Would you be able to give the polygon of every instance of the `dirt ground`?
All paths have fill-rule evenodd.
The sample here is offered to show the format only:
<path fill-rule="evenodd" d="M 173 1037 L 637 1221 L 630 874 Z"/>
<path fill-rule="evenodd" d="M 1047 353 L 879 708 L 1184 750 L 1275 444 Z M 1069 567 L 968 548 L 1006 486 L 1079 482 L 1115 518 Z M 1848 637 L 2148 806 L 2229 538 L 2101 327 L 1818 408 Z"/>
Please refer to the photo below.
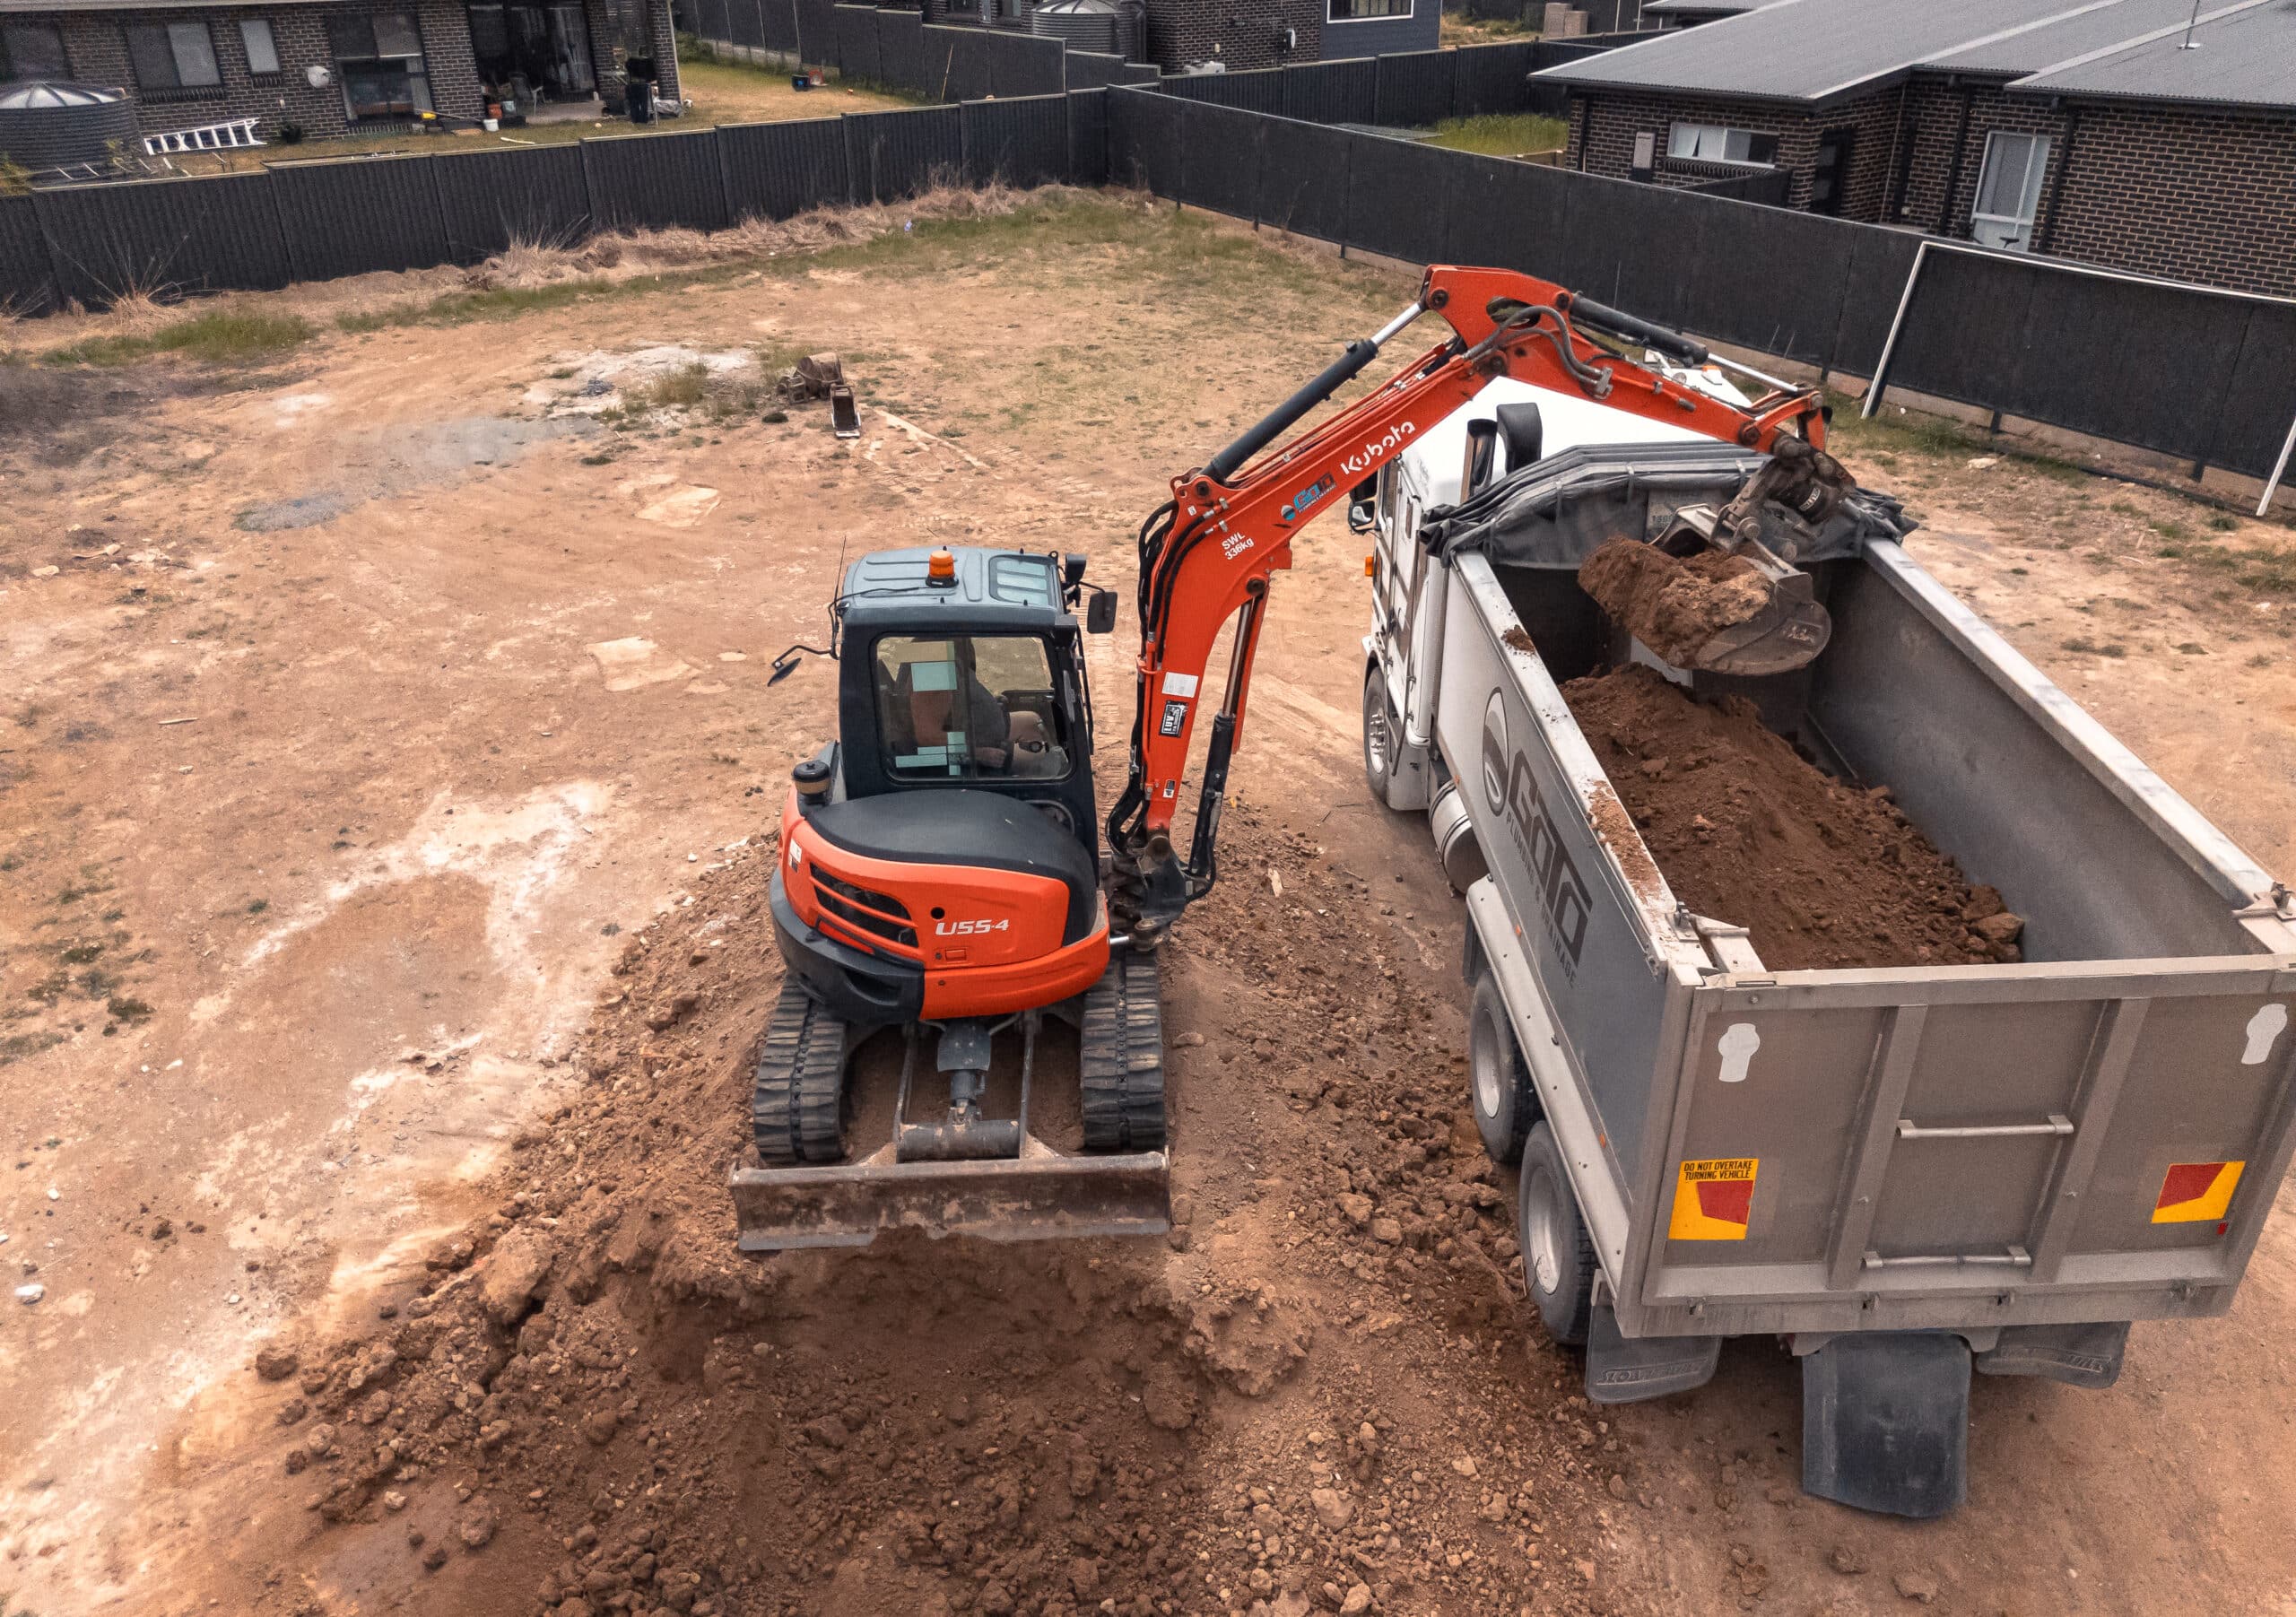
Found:
<path fill-rule="evenodd" d="M 481 322 L 335 330 L 328 314 L 435 296 L 444 272 L 285 293 L 324 333 L 257 370 L 0 369 L 9 516 L 0 574 L 9 709 L 0 727 L 0 1264 L 42 1295 L 0 1317 L 0 1613 L 1771 1613 L 2282 1611 L 2296 1602 L 2286 1334 L 2296 1323 L 2296 1230 L 2274 1219 L 2230 1319 L 2137 1327 L 2121 1384 L 2105 1394 L 1979 1378 L 1967 1510 L 1930 1525 L 1861 1517 L 1798 1493 L 1798 1379 L 1772 1343 L 1739 1342 L 1697 1395 L 1598 1413 L 1526 1307 L 1513 1265 L 1511 1178 L 1483 1161 L 1465 1108 L 1461 916 L 1418 822 L 1370 805 L 1357 765 L 1361 546 L 1335 523 L 1311 531 L 1274 589 L 1219 887 L 1170 947 L 1179 1227 L 1169 1241 L 993 1250 L 920 1243 L 765 1264 L 735 1256 L 723 1177 L 742 1145 L 749 1056 L 778 975 L 760 899 L 787 771 L 833 724 L 829 664 L 767 687 L 769 658 L 817 634 L 841 556 L 926 540 L 1084 550 L 1099 580 L 1130 582 L 1132 532 L 1164 484 L 1409 297 L 1404 279 L 1149 205 L 1065 202 Z M 1916 553 L 2271 869 L 2296 869 L 2296 717 L 2285 532 L 1896 424 L 1843 433 L 1852 469 L 1917 509 Z M 841 352 L 864 400 L 864 439 L 839 445 L 813 411 L 776 422 L 744 388 L 765 354 Z M 1091 644 L 1105 744 L 1125 701 L 1123 634 Z M 28 351 L 91 330 L 60 321 L 5 334 Z"/>

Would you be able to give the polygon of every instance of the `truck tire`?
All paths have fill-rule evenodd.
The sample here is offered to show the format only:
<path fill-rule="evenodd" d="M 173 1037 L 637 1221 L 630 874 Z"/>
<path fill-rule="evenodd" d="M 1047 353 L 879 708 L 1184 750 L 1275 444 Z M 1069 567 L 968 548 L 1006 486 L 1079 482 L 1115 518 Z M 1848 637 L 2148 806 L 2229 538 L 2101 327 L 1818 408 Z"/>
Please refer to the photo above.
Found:
<path fill-rule="evenodd" d="M 1596 1262 L 1594 1248 L 1552 1131 L 1543 1119 L 1530 1128 L 1522 1154 L 1518 1206 L 1518 1230 L 1526 1285 L 1549 1336 L 1561 1346 L 1584 1346 L 1591 1326 Z"/>
<path fill-rule="evenodd" d="M 1367 785 L 1377 804 L 1386 807 L 1395 767 L 1399 726 L 1388 699 L 1380 668 L 1375 662 L 1366 671 L 1362 700 L 1362 752 Z"/>
<path fill-rule="evenodd" d="M 1521 1160 L 1526 1136 L 1540 1117 L 1540 1109 L 1502 998 L 1492 974 L 1486 969 L 1476 980 L 1470 1014 L 1468 1064 L 1470 1108 L 1487 1153 L 1498 1163 L 1509 1166 Z"/>

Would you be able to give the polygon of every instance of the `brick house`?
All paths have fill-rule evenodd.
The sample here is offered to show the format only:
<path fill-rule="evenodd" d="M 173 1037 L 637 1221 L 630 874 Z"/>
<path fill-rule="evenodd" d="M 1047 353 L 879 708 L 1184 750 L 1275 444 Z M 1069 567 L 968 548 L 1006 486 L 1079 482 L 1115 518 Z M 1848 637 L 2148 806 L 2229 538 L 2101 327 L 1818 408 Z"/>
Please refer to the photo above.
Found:
<path fill-rule="evenodd" d="M 652 54 L 666 96 L 676 93 L 676 63 L 667 0 L 294 0 L 222 5 L 210 0 L 0 0 L 0 80 L 60 79 L 122 88 L 135 105 L 142 136 L 253 117 L 268 140 L 288 126 L 314 139 L 401 128 L 426 110 L 454 119 L 481 117 L 489 86 L 500 93 L 523 83 L 530 102 L 592 100 L 602 93 L 619 104 L 623 58 Z"/>
<path fill-rule="evenodd" d="M 1170 73 L 1217 64 L 1228 71 L 1249 71 L 1303 63 L 1437 48 L 1439 43 L 1440 0 L 1144 0 L 1146 58 Z M 927 22 L 1029 30 L 1032 0 L 924 0 Z"/>
<path fill-rule="evenodd" d="M 2213 0 L 2196 10 L 2188 0 L 1937 0 L 1918 7 L 1882 0 L 1784 0 L 1535 74 L 1570 94 L 1569 164 L 1587 171 L 1671 186 L 1697 186 L 1761 170 L 1783 171 L 1792 207 L 2240 290 L 2296 295 L 2296 6 L 2288 0 Z"/>

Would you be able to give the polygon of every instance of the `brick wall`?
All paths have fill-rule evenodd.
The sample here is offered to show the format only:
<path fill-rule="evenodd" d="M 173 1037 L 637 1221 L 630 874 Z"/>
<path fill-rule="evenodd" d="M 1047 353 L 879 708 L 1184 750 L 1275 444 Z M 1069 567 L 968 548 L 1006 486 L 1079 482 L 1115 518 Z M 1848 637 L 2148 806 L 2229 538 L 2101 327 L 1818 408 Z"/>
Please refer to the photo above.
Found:
<path fill-rule="evenodd" d="M 2035 226 L 2035 240 L 2047 240 L 2047 213 L 2058 165 L 2063 158 L 2066 114 L 2043 101 L 2008 95 L 1998 85 L 1950 85 L 1941 81 L 1926 80 L 1911 84 L 1907 92 L 1907 124 L 1911 143 L 1902 187 L 1888 221 L 1952 237 L 1967 237 L 1988 134 L 1996 130 L 2049 135 L 2051 143 Z M 1953 162 L 1957 139 L 1961 152 L 1959 165 Z M 1969 113 L 1965 134 L 1962 120 L 1965 105 Z"/>
<path fill-rule="evenodd" d="M 348 8 L 266 6 L 257 9 L 219 8 L 187 11 L 34 13 L 30 20 L 54 23 L 64 34 L 70 71 L 76 80 L 124 88 L 135 104 L 140 135 L 255 117 L 265 139 L 274 138 L 281 125 L 292 123 L 314 139 L 344 135 L 350 126 L 324 20 Z M 411 10 L 416 15 L 435 109 L 452 116 L 476 117 L 482 109 L 466 14 L 459 0 L 415 0 L 408 5 L 366 7 L 370 10 Z M 123 30 L 129 25 L 206 21 L 222 82 L 217 88 L 149 91 L 135 83 Z M 239 23 L 243 17 L 268 21 L 281 66 L 276 74 L 252 74 Z M 331 83 L 315 90 L 305 76 L 313 65 L 330 67 Z"/>
<path fill-rule="evenodd" d="M 2131 103 L 2055 106 L 2003 92 L 1998 86 L 1957 87 L 1935 82 L 1915 84 L 1908 92 L 1908 126 L 1913 140 L 1904 190 L 1890 221 L 1938 234 L 1967 239 L 1988 135 L 1996 130 L 2048 135 L 2051 143 L 2031 233 L 2034 249 L 2101 265 L 2254 291 L 2296 296 L 2296 117 L 2246 117 Z"/>
<path fill-rule="evenodd" d="M 618 111 L 625 105 L 622 62 L 631 55 L 652 54 L 659 77 L 657 93 L 665 100 L 679 95 L 674 24 L 668 0 L 584 0 L 583 9 L 589 37 L 594 78 L 610 110 Z"/>
<path fill-rule="evenodd" d="M 1654 93 L 1573 94 L 1566 163 L 1588 172 L 1623 179 L 1631 172 L 1635 136 L 1644 131 L 1653 135 L 1657 165 L 1652 178 L 1659 185 L 1685 187 L 1741 170 L 1733 165 L 1681 162 L 1665 157 L 1671 126 L 1677 122 L 1717 125 L 1774 135 L 1779 144 L 1773 165 L 1790 175 L 1789 206 L 1807 207 L 1820 140 L 1827 131 L 1846 127 L 1855 132 L 1839 216 L 1869 222 L 1880 219 L 1892 173 L 1901 112 L 1901 92 L 1892 87 L 1815 114 L 1789 105 Z"/>
<path fill-rule="evenodd" d="M 1325 0 L 1148 0 L 1147 58 L 1168 70 L 1217 58 L 1233 72 L 1316 62 L 1323 58 Z M 1274 33 L 1279 24 L 1287 24 L 1297 32 L 1297 48 L 1286 55 L 1274 49 Z"/>
<path fill-rule="evenodd" d="M 2124 104 L 2078 108 L 2057 215 L 2039 239 L 2048 253 L 2110 266 L 2254 291 L 2296 296 L 2296 118 L 2233 116 Z"/>

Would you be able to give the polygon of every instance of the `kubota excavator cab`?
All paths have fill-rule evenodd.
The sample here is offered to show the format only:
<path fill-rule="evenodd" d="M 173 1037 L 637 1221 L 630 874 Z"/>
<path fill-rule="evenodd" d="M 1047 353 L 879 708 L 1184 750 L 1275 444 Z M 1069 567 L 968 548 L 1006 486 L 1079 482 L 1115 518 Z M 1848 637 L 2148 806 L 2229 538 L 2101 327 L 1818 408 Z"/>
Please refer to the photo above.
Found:
<path fill-rule="evenodd" d="M 1114 596 L 1083 587 L 1084 557 L 977 549 L 871 553 L 849 568 L 836 603 L 839 739 L 795 769 L 770 904 L 787 974 L 757 1069 L 752 1117 L 760 1168 L 735 1173 L 744 1248 L 857 1245 L 901 1224 L 1005 1239 L 1161 1230 L 1168 1225 L 1161 1029 L 1152 959 L 1112 943 L 1098 854 L 1091 708 L 1081 633 L 1112 625 Z M 1079 1149 L 1064 1153 L 1031 1131 L 1028 1111 L 1042 1014 L 1079 1025 Z M 901 1067 L 890 1141 L 861 1162 L 847 1163 L 857 1051 L 886 1027 L 902 1030 Z M 999 1117 L 990 1096 L 999 1034 L 1018 1044 L 1018 1101 Z"/>

